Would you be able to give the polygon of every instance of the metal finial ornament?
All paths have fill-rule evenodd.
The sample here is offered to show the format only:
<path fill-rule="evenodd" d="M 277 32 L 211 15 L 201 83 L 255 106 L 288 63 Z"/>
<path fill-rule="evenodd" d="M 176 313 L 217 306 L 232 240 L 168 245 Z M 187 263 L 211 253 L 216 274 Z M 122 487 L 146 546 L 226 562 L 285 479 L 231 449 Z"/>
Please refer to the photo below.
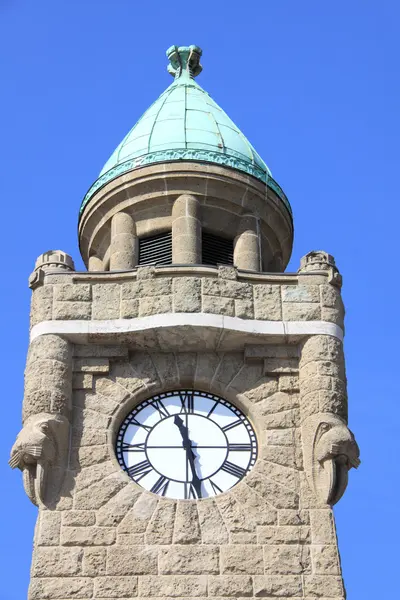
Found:
<path fill-rule="evenodd" d="M 169 48 L 166 53 L 170 63 L 167 68 L 169 73 L 176 79 L 187 73 L 190 78 L 194 78 L 201 73 L 202 69 L 200 62 L 200 58 L 202 54 L 201 48 L 195 45 L 178 47 L 174 45 Z"/>

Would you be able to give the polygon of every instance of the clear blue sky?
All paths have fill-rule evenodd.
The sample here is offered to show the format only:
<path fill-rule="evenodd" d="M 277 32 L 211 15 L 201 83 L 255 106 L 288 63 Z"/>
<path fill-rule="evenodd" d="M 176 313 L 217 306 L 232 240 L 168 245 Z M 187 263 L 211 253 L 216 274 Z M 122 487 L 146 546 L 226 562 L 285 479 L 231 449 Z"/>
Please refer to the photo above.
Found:
<path fill-rule="evenodd" d="M 0 600 L 20 600 L 26 597 L 36 511 L 23 492 L 21 476 L 7 467 L 8 452 L 20 427 L 23 375 L 28 339 L 29 288 L 26 281 L 38 255 L 51 248 L 60 248 L 72 255 L 80 269 L 76 231 L 79 202 L 116 146 L 142 113 L 172 80 L 166 71 L 165 50 L 171 45 L 197 44 L 203 48 L 203 72 L 198 81 L 240 127 L 265 160 L 292 202 L 295 220 L 295 245 L 289 270 L 297 270 L 301 256 L 314 248 L 332 252 L 344 277 L 344 299 L 347 307 L 346 350 L 349 385 L 350 424 L 361 447 L 362 466 L 351 473 L 348 491 L 335 510 L 348 600 L 372 600 L 396 597 L 399 553 L 399 398 L 397 377 L 399 284 L 398 235 L 399 107 L 399 40 L 400 5 L 394 0 L 254 0 L 246 3 L 206 0 L 196 3 L 113 0 L 0 0 L 0 51 L 2 91 L 0 97 L 0 192 L 3 228 L 1 293 L 2 357 L 1 515 L 1 573 Z"/>

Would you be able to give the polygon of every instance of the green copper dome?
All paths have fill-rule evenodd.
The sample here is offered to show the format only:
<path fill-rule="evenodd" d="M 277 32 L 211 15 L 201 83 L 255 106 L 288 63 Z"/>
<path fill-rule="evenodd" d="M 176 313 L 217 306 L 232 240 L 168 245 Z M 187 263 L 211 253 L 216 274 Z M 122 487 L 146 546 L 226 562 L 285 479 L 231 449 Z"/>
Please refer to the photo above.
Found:
<path fill-rule="evenodd" d="M 180 47 L 173 46 L 166 51 L 170 62 L 167 69 L 174 77 L 174 81 L 159 97 L 142 116 L 116 149 L 106 163 L 96 181 L 89 190 L 82 203 L 81 212 L 97 190 L 108 182 L 122 174 L 145 165 L 157 163 L 184 160 L 212 163 L 229 167 L 245 172 L 266 183 L 275 190 L 290 210 L 290 206 L 282 190 L 272 178 L 267 166 L 244 135 L 228 116 L 193 79 L 203 70 L 199 62 L 202 51 L 198 46 Z"/>

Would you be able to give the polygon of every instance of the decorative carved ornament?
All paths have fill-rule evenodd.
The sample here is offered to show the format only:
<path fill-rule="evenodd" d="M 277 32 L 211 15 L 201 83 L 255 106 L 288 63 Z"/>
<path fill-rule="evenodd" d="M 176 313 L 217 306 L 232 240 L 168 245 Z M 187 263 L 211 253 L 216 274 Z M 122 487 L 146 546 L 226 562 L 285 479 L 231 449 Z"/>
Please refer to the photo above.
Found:
<path fill-rule="evenodd" d="M 22 471 L 25 490 L 32 503 L 38 506 L 46 504 L 46 491 L 50 478 L 50 471 L 52 467 L 65 468 L 68 449 L 68 440 L 69 422 L 64 416 L 41 413 L 28 418 L 15 443 L 12 448 L 9 464 L 13 469 L 18 468 Z M 57 494 L 57 490 L 53 480 L 52 491 Z"/>
<path fill-rule="evenodd" d="M 326 504 L 333 505 L 341 498 L 345 491 L 348 481 L 348 472 L 352 467 L 356 468 L 360 465 L 359 450 L 353 434 L 341 418 L 331 413 L 319 413 L 308 418 L 302 426 L 305 470 L 311 488 L 319 500 Z"/>

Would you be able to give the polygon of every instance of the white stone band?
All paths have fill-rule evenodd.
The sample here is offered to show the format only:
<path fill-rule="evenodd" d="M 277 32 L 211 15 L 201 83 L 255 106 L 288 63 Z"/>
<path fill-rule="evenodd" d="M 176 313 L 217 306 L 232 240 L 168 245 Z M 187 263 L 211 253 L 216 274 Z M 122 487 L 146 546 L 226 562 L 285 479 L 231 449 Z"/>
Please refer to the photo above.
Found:
<path fill-rule="evenodd" d="M 59 334 L 69 339 L 74 343 L 83 344 L 88 342 L 89 336 L 99 334 L 121 334 L 136 333 L 148 330 L 167 330 L 177 327 L 210 328 L 228 332 L 248 334 L 259 336 L 280 336 L 289 341 L 291 337 L 299 337 L 324 334 L 334 337 L 342 341 L 344 335 L 343 331 L 338 325 L 324 321 L 282 321 L 246 320 L 234 317 L 204 313 L 167 313 L 131 319 L 95 320 L 61 320 L 43 321 L 32 328 L 30 338 L 31 343 L 37 337 L 48 334 Z"/>

